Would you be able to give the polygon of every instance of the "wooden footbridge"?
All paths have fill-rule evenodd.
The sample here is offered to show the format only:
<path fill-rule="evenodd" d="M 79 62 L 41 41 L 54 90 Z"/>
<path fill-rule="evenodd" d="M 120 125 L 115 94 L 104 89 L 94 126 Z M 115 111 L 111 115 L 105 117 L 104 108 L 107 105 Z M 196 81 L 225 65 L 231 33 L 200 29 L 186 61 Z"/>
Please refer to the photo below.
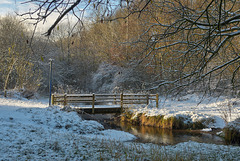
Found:
<path fill-rule="evenodd" d="M 123 94 L 52 94 L 51 100 L 51 104 L 54 105 L 61 104 L 65 106 L 70 105 L 75 105 L 74 109 L 77 110 L 92 114 L 97 114 L 102 113 L 100 114 L 113 113 L 121 113 L 125 109 L 127 105 L 134 104 L 144 104 L 148 105 L 151 100 L 152 102 L 152 100 L 156 102 L 156 106 L 158 109 L 158 98 L 159 98 L 158 94 L 125 94 L 121 93 Z"/>

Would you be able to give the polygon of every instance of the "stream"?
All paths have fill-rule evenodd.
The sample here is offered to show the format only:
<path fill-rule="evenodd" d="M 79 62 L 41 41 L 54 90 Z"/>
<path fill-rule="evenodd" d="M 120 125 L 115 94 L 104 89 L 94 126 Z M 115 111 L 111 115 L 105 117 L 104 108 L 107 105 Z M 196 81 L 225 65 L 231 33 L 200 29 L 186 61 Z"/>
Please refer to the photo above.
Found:
<path fill-rule="evenodd" d="M 153 127 L 132 125 L 127 123 L 114 123 L 123 131 L 128 132 L 138 137 L 137 141 L 139 142 L 148 143 L 160 144 L 167 145 L 172 145 L 183 142 L 192 141 L 203 143 L 220 144 L 225 145 L 225 143 L 224 139 L 214 134 L 206 132 L 201 132 L 200 130 L 196 131 L 184 130 L 179 130 L 165 129 Z"/>
<path fill-rule="evenodd" d="M 133 125 L 128 123 L 124 123 L 119 121 L 116 121 L 116 116 L 110 114 L 106 115 L 97 114 L 92 116 L 88 115 L 80 115 L 83 119 L 90 120 L 95 120 L 99 122 L 104 125 L 105 129 L 113 129 L 128 132 L 134 135 L 139 138 L 135 141 L 137 142 L 146 143 L 151 143 L 163 145 L 172 145 L 183 142 L 192 141 L 198 142 L 201 143 L 207 143 L 221 145 L 226 145 L 226 144 L 223 138 L 216 135 L 216 131 L 210 132 L 203 132 L 199 130 L 178 130 L 164 129 L 153 127 L 145 126 Z"/>

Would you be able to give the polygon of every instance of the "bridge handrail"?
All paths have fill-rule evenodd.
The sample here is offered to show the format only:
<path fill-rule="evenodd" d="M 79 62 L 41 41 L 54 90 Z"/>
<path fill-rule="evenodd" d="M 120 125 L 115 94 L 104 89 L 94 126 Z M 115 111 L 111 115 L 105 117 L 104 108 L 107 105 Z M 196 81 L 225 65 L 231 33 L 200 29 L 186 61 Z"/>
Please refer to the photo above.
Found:
<path fill-rule="evenodd" d="M 121 108 L 122 111 L 123 109 L 124 104 L 146 104 L 148 105 L 150 100 L 155 100 L 156 102 L 156 106 L 158 109 L 158 103 L 159 95 L 157 94 L 122 94 L 124 93 L 118 94 L 73 94 L 66 94 L 68 93 L 62 94 L 58 94 L 54 93 L 56 94 L 52 94 L 51 100 L 51 104 L 54 105 L 58 103 L 58 104 L 62 104 L 65 106 L 69 103 L 91 103 L 92 105 L 92 113 L 94 113 L 94 109 L 95 103 L 106 102 L 116 104 L 120 104 Z"/>

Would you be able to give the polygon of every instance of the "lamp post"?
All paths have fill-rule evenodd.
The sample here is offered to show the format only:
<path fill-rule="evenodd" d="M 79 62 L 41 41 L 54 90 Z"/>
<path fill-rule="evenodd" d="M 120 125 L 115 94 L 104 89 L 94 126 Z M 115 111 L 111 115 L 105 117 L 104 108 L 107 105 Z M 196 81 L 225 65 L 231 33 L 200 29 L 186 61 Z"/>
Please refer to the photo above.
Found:
<path fill-rule="evenodd" d="M 49 79 L 49 106 L 51 106 L 51 99 L 52 85 L 52 63 L 53 59 L 50 58 L 49 60 L 50 62 L 50 66 Z"/>

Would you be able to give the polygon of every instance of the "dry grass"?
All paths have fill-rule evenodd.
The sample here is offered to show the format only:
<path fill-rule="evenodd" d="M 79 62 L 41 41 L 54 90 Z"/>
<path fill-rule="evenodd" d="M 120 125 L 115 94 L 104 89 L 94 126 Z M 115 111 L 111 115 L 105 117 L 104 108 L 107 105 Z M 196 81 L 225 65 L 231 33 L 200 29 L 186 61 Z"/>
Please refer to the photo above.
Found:
<path fill-rule="evenodd" d="M 155 127 L 169 129 L 201 129 L 205 127 L 202 122 L 198 121 L 199 122 L 189 123 L 184 123 L 184 118 L 180 117 L 174 117 L 164 118 L 164 115 L 152 116 L 147 116 L 143 113 L 140 113 L 136 115 L 129 111 L 124 111 L 126 112 L 121 115 L 121 121 L 126 122 L 128 122 L 135 125 L 139 125 Z"/>
<path fill-rule="evenodd" d="M 240 132 L 236 129 L 232 127 L 227 127 L 223 129 L 224 133 L 224 137 L 227 144 L 236 144 L 240 145 Z"/>

